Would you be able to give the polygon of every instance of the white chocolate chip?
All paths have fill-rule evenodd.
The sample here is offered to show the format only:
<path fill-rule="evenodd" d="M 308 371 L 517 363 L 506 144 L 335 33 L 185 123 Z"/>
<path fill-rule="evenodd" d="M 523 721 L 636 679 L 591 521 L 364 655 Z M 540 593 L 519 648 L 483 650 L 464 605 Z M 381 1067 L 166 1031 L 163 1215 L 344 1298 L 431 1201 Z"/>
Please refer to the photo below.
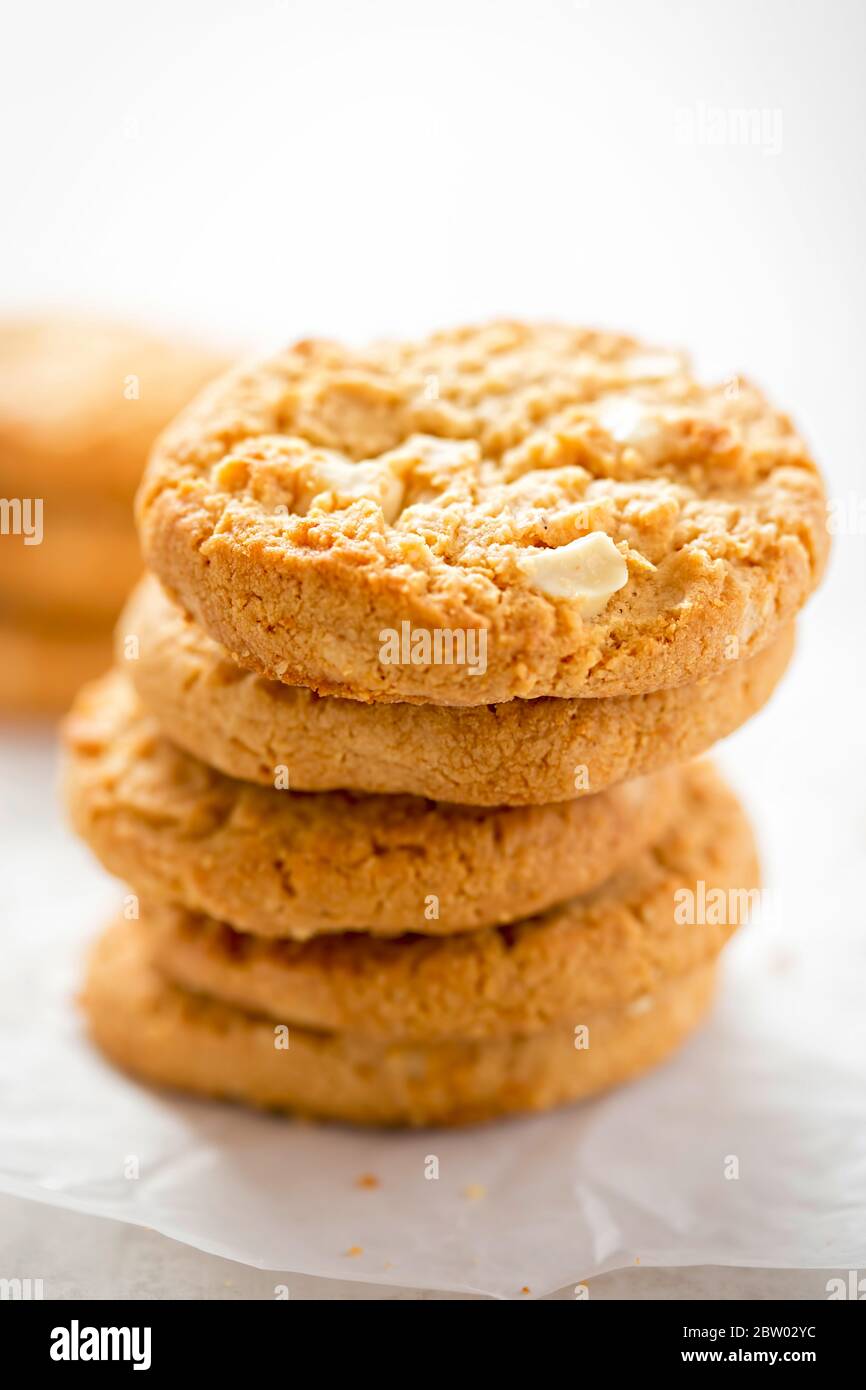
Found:
<path fill-rule="evenodd" d="M 602 429 L 618 444 L 637 450 L 648 463 L 664 453 L 671 424 L 681 418 L 682 412 L 678 407 L 645 402 L 625 395 L 612 395 L 602 399 L 594 409 L 595 416 Z"/>
<path fill-rule="evenodd" d="M 334 454 L 319 453 L 307 465 L 309 487 L 317 487 L 321 491 L 332 490 L 336 492 L 344 493 L 358 487 L 359 465 L 350 463 Z"/>
<path fill-rule="evenodd" d="M 336 455 L 320 453 L 307 466 L 306 488 L 312 503 L 318 496 L 330 491 L 340 496 L 357 498 L 365 497 L 381 506 L 386 523 L 391 524 L 399 514 L 402 505 L 403 487 L 399 477 L 390 468 L 374 462 L 354 464 L 347 462 Z"/>
<path fill-rule="evenodd" d="M 598 615 L 615 592 L 624 587 L 628 580 L 628 568 L 624 558 L 606 532 L 596 531 L 558 548 L 534 550 L 520 558 L 519 564 L 534 588 L 551 597 L 567 599 L 576 605 L 582 617 L 589 619 Z"/>
<path fill-rule="evenodd" d="M 599 423 L 606 433 L 618 443 L 636 442 L 646 425 L 648 414 L 647 407 L 642 403 L 628 396 L 612 396 L 601 400 L 596 412 Z"/>
<path fill-rule="evenodd" d="M 331 451 L 319 450 L 305 460 L 299 472 L 302 490 L 297 511 L 302 515 L 328 504 L 320 501 L 332 493 L 339 499 L 367 499 L 380 506 L 386 525 L 395 525 L 405 505 L 407 479 L 424 475 L 456 476 L 469 465 L 475 464 L 481 452 L 476 441 L 454 441 L 418 435 L 412 437 L 399 447 L 375 459 L 354 463 Z"/>

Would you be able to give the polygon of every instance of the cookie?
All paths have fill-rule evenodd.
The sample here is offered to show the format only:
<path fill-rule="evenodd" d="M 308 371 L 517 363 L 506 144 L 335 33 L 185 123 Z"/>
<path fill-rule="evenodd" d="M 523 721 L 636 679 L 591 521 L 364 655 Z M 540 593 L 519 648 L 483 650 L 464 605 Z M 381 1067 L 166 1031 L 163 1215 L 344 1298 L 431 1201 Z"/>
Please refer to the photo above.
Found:
<path fill-rule="evenodd" d="M 303 341 L 268 362 L 232 372 L 204 392 L 159 441 L 139 493 L 138 514 L 146 561 L 192 616 L 243 665 L 290 684 L 361 700 L 480 705 L 523 697 L 621 697 L 690 683 L 725 670 L 732 654 L 751 658 L 782 634 L 819 580 L 828 547 L 824 491 L 817 469 L 789 420 L 743 379 L 704 388 L 679 355 L 648 350 L 629 337 L 565 327 L 502 322 L 436 334 L 424 341 L 350 350 L 329 342 Z"/>
<path fill-rule="evenodd" d="M 111 632 L 65 625 L 61 627 L 44 624 L 29 624 L 0 611 L 0 716 L 50 718 L 67 710 L 75 694 L 83 684 L 105 668 L 111 657 Z"/>
<path fill-rule="evenodd" d="M 467 708 L 398 704 L 368 704 L 316 694 L 244 671 L 148 577 L 132 595 L 117 627 L 116 657 L 166 734 L 181 747 L 229 775 L 273 786 L 276 766 L 287 766 L 296 791 L 361 790 L 379 793 L 403 793 L 473 805 L 526 805 L 571 799 L 697 756 L 762 708 L 786 668 L 794 645 L 792 627 L 751 660 L 731 662 L 723 673 L 688 686 L 611 700 L 541 699 Z"/>
<path fill-rule="evenodd" d="M 587 1013 L 620 1009 L 653 995 L 668 981 L 710 964 L 758 896 L 759 871 L 751 827 L 735 797 L 708 764 L 686 769 L 680 815 L 663 836 L 599 889 L 535 918 L 504 927 L 437 939 L 414 935 L 388 940 L 356 934 L 318 938 L 306 943 L 265 940 L 177 907 L 147 903 L 141 912 L 154 965 L 174 984 L 249 1012 L 320 1031 L 346 1033 L 375 1040 L 431 1041 L 501 1037 L 542 1032 Z M 678 921 L 677 905 L 702 882 L 725 897 L 726 910 L 709 921 Z"/>
<path fill-rule="evenodd" d="M 480 809 L 414 798 L 346 793 L 303 793 L 256 786 L 227 777 L 167 741 L 120 671 L 82 691 L 66 724 L 65 796 L 75 828 L 108 869 L 145 896 L 169 900 L 258 934 L 303 939 L 321 932 L 371 931 L 389 936 L 412 930 L 441 936 L 518 919 L 597 886 L 658 835 L 676 813 L 680 782 L 676 771 L 658 773 L 582 799 L 543 806 Z"/>
<path fill-rule="evenodd" d="M 481 1041 L 388 1044 L 341 1034 L 289 1028 L 183 991 L 165 981 L 149 962 L 147 929 L 140 922 L 119 922 L 101 938 L 92 955 L 82 1000 L 92 1038 L 112 1062 L 147 1082 L 208 1096 L 225 1098 L 275 1110 L 370 1125 L 406 1126 L 467 1124 L 521 1112 L 539 1111 L 587 1096 L 641 1074 L 667 1057 L 699 1023 L 713 999 L 714 965 L 702 966 L 634 1006 L 583 1018 L 533 1036 Z M 589 1030 L 580 1037 L 590 1045 L 577 1047 L 577 1029 Z"/>
<path fill-rule="evenodd" d="M 196 346 L 92 317 L 55 316 L 41 319 L 8 321 L 0 325 L 0 496 L 42 498 L 46 504 L 79 503 L 83 494 L 91 494 L 129 506 L 154 438 L 196 391 L 226 365 L 225 358 Z"/>
<path fill-rule="evenodd" d="M 114 622 L 125 598 L 142 570 L 134 528 L 129 513 L 120 507 L 87 506 L 84 497 L 75 509 L 54 508 L 49 501 L 43 509 L 43 536 L 40 544 L 25 544 L 22 536 L 0 536 L 0 594 L 17 613 L 39 616 L 48 615 L 55 623 L 82 621 L 109 626 Z"/>

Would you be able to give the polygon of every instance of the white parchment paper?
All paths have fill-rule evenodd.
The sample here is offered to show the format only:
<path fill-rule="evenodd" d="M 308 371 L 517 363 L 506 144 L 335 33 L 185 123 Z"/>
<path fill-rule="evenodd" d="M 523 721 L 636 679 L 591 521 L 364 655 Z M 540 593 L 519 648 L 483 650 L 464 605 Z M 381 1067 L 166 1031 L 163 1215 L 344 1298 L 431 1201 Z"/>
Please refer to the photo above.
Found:
<path fill-rule="evenodd" d="M 773 898 L 768 920 L 746 930 L 728 954 L 718 1005 L 709 1024 L 670 1064 L 607 1098 L 552 1115 L 469 1131 L 384 1134 L 299 1124 L 152 1092 L 113 1072 L 85 1041 L 74 1004 L 83 949 L 120 896 L 64 828 L 55 804 L 55 752 L 46 735 L 8 733 L 2 740 L 2 956 L 0 982 L 0 1191 L 151 1227 L 193 1246 L 259 1267 L 346 1279 L 512 1297 L 540 1295 L 621 1266 L 712 1264 L 856 1268 L 866 1267 L 866 933 L 863 908 L 866 768 L 858 692 L 836 679 L 831 718 L 825 681 L 832 638 L 828 633 L 805 652 L 772 707 L 729 743 L 722 758 L 756 815 Z M 438 1179 L 424 1177 L 431 1154 L 438 1159 Z M 375 1189 L 356 1186 L 362 1174 L 376 1175 Z"/>

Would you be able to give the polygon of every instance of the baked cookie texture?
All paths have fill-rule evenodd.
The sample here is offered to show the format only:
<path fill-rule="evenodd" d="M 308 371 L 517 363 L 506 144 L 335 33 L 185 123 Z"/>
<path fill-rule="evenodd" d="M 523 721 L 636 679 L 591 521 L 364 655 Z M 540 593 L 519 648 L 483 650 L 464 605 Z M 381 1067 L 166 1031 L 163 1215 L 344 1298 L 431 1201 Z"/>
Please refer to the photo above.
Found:
<path fill-rule="evenodd" d="M 383 1042 L 527 1036 L 580 1020 L 586 1014 L 641 1007 L 668 983 L 710 965 L 753 903 L 761 880 L 752 831 L 737 799 L 708 764 L 686 770 L 680 815 L 667 831 L 601 887 L 537 917 L 498 928 L 438 939 L 417 935 L 385 940 L 359 934 L 321 937 L 306 943 L 266 940 L 167 904 L 145 904 L 141 916 L 153 965 L 175 985 L 242 1010 L 317 1031 L 345 1033 Z M 699 879 L 726 895 L 722 921 L 677 921 L 677 894 L 693 892 Z"/>
<path fill-rule="evenodd" d="M 745 380 L 700 386 L 681 355 L 650 350 L 627 336 L 554 325 L 499 322 L 438 333 L 421 342 L 380 344 L 356 351 L 323 341 L 303 341 L 268 362 L 234 371 L 205 391 L 160 439 L 139 492 L 138 517 L 146 561 L 192 616 L 243 665 L 284 682 L 361 700 L 480 705 L 523 697 L 622 697 L 694 682 L 725 670 L 733 648 L 744 659 L 760 653 L 787 627 L 819 579 L 828 549 L 824 491 L 817 469 L 790 421 Z M 456 634 L 486 645 L 484 662 L 412 664 L 410 645 L 418 634 Z M 395 656 L 388 633 L 408 640 Z"/>
<path fill-rule="evenodd" d="M 729 662 L 726 670 L 688 686 L 604 700 L 542 698 L 465 708 L 402 704 L 371 704 L 324 696 L 243 670 L 149 577 L 133 593 L 117 625 L 116 658 L 166 735 L 182 748 L 230 776 L 273 787 L 275 767 L 288 767 L 292 786 L 298 791 L 361 790 L 378 793 L 402 793 L 472 805 L 528 805 L 573 799 L 693 758 L 733 731 L 764 705 L 787 667 L 793 647 L 793 627 L 786 630 L 752 659 Z"/>
<path fill-rule="evenodd" d="M 489 1040 L 430 1043 L 382 1043 L 349 1035 L 289 1027 L 288 1048 L 276 1045 L 282 1025 L 171 986 L 153 967 L 149 958 L 147 929 L 142 923 L 122 921 L 112 926 L 92 952 L 82 1000 L 92 1037 L 110 1059 L 139 1078 L 160 1085 L 318 1118 L 386 1126 L 453 1125 L 475 1123 L 519 1112 L 539 1111 L 587 1096 L 638 1075 L 660 1062 L 688 1036 L 709 1008 L 715 968 L 709 964 L 665 985 L 654 998 L 540 1033 Z M 576 1048 L 575 1026 L 588 1027 L 589 1047 Z"/>
<path fill-rule="evenodd" d="M 308 938 L 319 933 L 360 931 L 393 936 L 414 930 L 437 936 L 509 922 L 596 887 L 661 833 L 677 813 L 682 781 L 676 770 L 663 771 L 585 798 L 542 806 L 482 808 L 403 797 L 345 793 L 299 793 L 232 780 L 171 744 L 142 706 L 126 676 L 118 671 L 82 691 L 66 723 L 65 797 L 74 826 L 108 869 L 145 896 L 178 903 L 266 937 Z"/>
<path fill-rule="evenodd" d="M 91 1035 L 109 1058 L 145 1081 L 302 1115 L 375 1125 L 463 1124 L 560 1105 L 637 1076 L 672 1053 L 709 1009 L 719 952 L 753 906 L 761 880 L 752 830 L 736 798 L 710 765 L 689 761 L 762 707 L 790 660 L 796 616 L 821 574 L 828 546 L 821 478 L 791 423 L 745 381 L 702 387 L 681 355 L 646 348 L 626 336 L 548 325 L 502 322 L 357 350 L 313 340 L 212 383 L 159 439 L 137 498 L 138 522 L 150 575 L 133 592 L 116 630 L 116 669 L 80 693 L 65 727 L 64 789 L 73 823 L 107 868 L 131 884 L 137 920 L 115 922 L 93 949 L 83 999 Z"/>

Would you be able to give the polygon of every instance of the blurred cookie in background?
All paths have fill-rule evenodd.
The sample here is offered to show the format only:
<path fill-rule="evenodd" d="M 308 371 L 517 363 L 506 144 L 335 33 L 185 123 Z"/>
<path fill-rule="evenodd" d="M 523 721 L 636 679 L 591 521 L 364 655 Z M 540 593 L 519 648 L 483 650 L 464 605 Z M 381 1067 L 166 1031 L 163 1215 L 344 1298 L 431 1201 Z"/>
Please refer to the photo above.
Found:
<path fill-rule="evenodd" d="M 48 615 L 61 622 L 89 621 L 108 626 L 141 572 L 141 561 L 128 506 L 107 507 L 95 496 L 90 506 L 85 492 L 75 508 L 43 505 L 43 537 L 40 543 L 24 544 L 13 534 L 4 535 L 0 544 L 0 596 L 19 616 L 37 623 Z"/>
<path fill-rule="evenodd" d="M 0 609 L 0 718 L 21 715 L 46 718 L 59 714 L 68 707 L 81 684 L 111 663 L 111 633 L 98 627 L 47 621 L 40 623 L 10 618 Z"/>
<path fill-rule="evenodd" d="M 49 715 L 63 710 L 80 683 L 109 664 L 111 626 L 141 566 L 131 510 L 134 493 L 153 439 L 195 392 L 227 364 L 223 357 L 202 347 L 120 324 L 84 317 L 60 316 L 0 323 L 0 714 Z"/>

